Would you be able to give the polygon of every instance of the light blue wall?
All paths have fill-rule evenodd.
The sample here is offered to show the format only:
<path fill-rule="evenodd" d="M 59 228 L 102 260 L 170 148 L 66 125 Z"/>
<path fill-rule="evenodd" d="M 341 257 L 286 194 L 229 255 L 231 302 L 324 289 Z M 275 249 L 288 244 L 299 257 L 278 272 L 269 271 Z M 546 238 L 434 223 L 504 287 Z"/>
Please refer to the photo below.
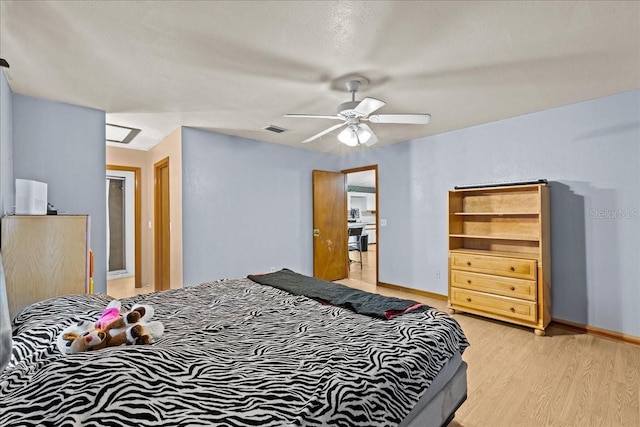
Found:
<path fill-rule="evenodd" d="M 337 170 L 339 160 L 337 156 L 188 128 L 182 128 L 183 202 L 183 268 L 184 284 L 188 286 L 216 279 L 241 277 L 251 273 L 268 272 L 271 267 L 279 268 L 287 267 L 304 274 L 313 275 L 312 238 L 312 169 Z"/>
<path fill-rule="evenodd" d="M 12 122 L 13 100 L 12 93 L 5 76 L 4 72 L 0 71 L 0 216 L 11 211 L 14 204 L 13 185 L 12 146 Z"/>
<path fill-rule="evenodd" d="M 379 217 L 388 219 L 388 227 L 379 227 L 380 281 L 443 294 L 447 294 L 447 191 L 460 184 L 545 178 L 551 181 L 552 317 L 640 336 L 640 285 L 640 150 L 640 90 L 624 93 L 389 146 L 350 154 L 341 159 L 341 169 L 373 164 L 379 164 Z"/>
<path fill-rule="evenodd" d="M 105 112 L 97 110 L 20 95 L 13 94 L 13 166 L 15 178 L 39 180 L 48 184 L 48 199 L 60 212 L 80 214 L 89 214 L 91 218 L 91 247 L 94 253 L 94 270 L 95 292 L 106 292 L 106 198 L 105 175 L 106 154 L 105 143 Z"/>

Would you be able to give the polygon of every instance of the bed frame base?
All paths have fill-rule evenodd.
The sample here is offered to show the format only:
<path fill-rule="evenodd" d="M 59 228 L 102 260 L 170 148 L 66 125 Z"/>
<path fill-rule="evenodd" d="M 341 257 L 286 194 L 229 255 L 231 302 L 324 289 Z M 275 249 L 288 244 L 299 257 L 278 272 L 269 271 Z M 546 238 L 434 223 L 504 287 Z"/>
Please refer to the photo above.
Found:
<path fill-rule="evenodd" d="M 409 415 L 400 425 L 402 427 L 445 427 L 454 419 L 455 413 L 467 399 L 467 365 L 463 360 L 453 375 L 436 394 L 432 396 L 430 400 L 416 408 Z"/>
<path fill-rule="evenodd" d="M 452 413 L 449 416 L 443 423 L 440 427 L 445 427 L 449 425 L 453 420 L 455 417 L 455 413 L 466 400 L 467 398 L 467 394 L 465 393 L 463 397 L 459 402 Z"/>

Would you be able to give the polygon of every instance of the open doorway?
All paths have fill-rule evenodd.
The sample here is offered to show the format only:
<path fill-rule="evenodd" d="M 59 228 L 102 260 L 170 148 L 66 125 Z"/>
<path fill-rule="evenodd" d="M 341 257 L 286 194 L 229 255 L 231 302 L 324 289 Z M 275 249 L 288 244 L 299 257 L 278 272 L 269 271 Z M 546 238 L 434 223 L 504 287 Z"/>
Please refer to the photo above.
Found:
<path fill-rule="evenodd" d="M 128 239 L 130 222 L 133 218 L 129 218 L 126 200 L 129 193 L 128 188 L 130 179 L 126 176 L 119 176 L 107 175 L 107 189 L 108 205 L 107 216 L 107 234 L 108 238 L 107 243 L 108 248 L 107 255 L 108 260 L 107 265 L 108 277 L 118 276 L 121 277 L 135 275 L 134 266 L 128 258 L 133 255 L 131 239 Z"/>
<path fill-rule="evenodd" d="M 142 287 L 141 268 L 140 213 L 141 199 L 140 190 L 141 168 L 113 165 L 106 165 L 107 203 L 107 260 L 109 285 L 114 279 L 131 281 L 136 288 Z"/>
<path fill-rule="evenodd" d="M 360 236 L 351 236 L 349 248 L 349 273 L 348 278 L 353 281 L 361 281 L 374 288 L 377 284 L 378 280 L 379 251 L 378 226 L 378 200 L 377 165 L 341 171 L 346 175 L 347 191 L 347 220 L 349 229 L 357 232 L 349 234 L 359 234 L 358 231 L 362 230 Z"/>

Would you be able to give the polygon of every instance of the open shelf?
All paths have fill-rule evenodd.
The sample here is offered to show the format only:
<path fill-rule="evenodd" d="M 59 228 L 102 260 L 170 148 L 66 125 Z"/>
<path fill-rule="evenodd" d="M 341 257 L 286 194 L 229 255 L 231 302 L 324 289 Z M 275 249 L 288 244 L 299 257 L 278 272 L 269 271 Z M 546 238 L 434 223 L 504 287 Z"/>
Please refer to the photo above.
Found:
<path fill-rule="evenodd" d="M 449 237 L 460 238 L 481 239 L 504 240 L 529 241 L 539 241 L 540 239 L 534 236 L 527 236 L 505 235 L 482 235 L 460 234 L 450 234 Z"/>

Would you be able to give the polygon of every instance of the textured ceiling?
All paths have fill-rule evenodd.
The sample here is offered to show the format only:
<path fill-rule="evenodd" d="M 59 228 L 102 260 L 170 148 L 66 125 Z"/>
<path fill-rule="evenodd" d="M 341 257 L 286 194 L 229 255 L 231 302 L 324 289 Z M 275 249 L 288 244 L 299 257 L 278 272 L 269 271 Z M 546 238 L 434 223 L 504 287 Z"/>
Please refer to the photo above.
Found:
<path fill-rule="evenodd" d="M 371 124 L 382 145 L 404 141 L 640 88 L 640 2 L 530 2 L 288 1 L 176 2 L 0 1 L 0 54 L 12 67 L 5 70 L 11 89 L 17 93 L 104 110 L 109 122 L 143 130 L 129 146 L 147 150 L 179 126 L 190 126 L 249 138 L 336 153 L 354 150 L 336 141 L 337 130 L 307 145 L 299 142 L 334 124 L 331 120 L 282 118 L 285 113 L 335 114 L 338 104 L 351 98 L 343 86 L 347 76 L 357 74 L 371 81 L 356 97 L 372 96 L 388 103 L 378 113 L 431 113 L 432 119 L 429 125 Z M 278 135 L 261 129 L 270 123 L 289 130 Z"/>

